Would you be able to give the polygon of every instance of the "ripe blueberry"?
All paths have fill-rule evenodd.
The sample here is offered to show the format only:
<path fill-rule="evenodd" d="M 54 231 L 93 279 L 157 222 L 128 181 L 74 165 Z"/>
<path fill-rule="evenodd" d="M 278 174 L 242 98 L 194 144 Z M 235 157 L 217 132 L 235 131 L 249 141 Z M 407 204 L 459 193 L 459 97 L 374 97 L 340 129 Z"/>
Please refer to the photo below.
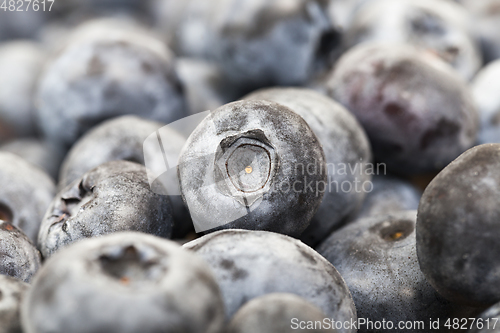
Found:
<path fill-rule="evenodd" d="M 335 232 L 319 246 L 318 252 L 334 265 L 343 276 L 352 294 L 360 318 L 368 319 L 374 322 L 384 320 L 396 323 L 403 321 L 425 321 L 427 326 L 419 328 L 415 327 L 411 332 L 430 332 L 427 323 L 429 319 L 447 318 L 452 309 L 451 304 L 439 296 L 425 278 L 419 267 L 416 253 L 415 240 L 415 229 L 416 211 L 407 211 L 392 214 L 365 218 L 358 220 Z M 358 328 L 360 332 L 372 332 L 366 325 Z M 389 327 L 376 332 L 392 332 Z"/>
<path fill-rule="evenodd" d="M 173 223 L 171 206 L 168 197 L 153 193 L 150 188 L 144 166 L 126 161 L 113 161 L 104 164 L 88 172 L 61 191 L 53 200 L 42 222 L 38 239 L 38 246 L 44 257 L 48 257 L 55 252 L 71 243 L 87 238 L 104 235 L 121 231 L 139 231 L 167 238 L 171 235 Z"/>
<path fill-rule="evenodd" d="M 4 221 L 0 220 L 0 274 L 13 277 L 25 282 L 30 282 L 33 276 L 37 271 L 41 265 L 41 257 L 39 252 L 25 234 L 20 230 L 11 224 Z"/>
<path fill-rule="evenodd" d="M 324 153 L 316 136 L 304 120 L 298 115 L 284 105 L 266 101 L 240 101 L 225 105 L 209 114 L 190 136 L 180 156 L 178 169 L 182 195 L 186 202 L 197 231 L 213 230 L 215 228 L 234 228 L 273 231 L 298 237 L 307 227 L 320 204 L 324 193 L 320 191 L 326 180 L 326 169 Z"/>
<path fill-rule="evenodd" d="M 220 333 L 224 319 L 223 304 L 219 289 L 208 266 L 195 256 L 174 243 L 154 236 L 139 233 L 127 232 L 82 241 L 57 253 L 46 262 L 23 301 L 21 313 L 22 325 L 25 333 L 43 332 L 62 333 L 101 333 L 173 332 L 196 333 Z"/>
<path fill-rule="evenodd" d="M 209 234 L 188 243 L 183 246 L 193 251 L 207 262 L 213 270 L 222 292 L 226 308 L 226 317 L 230 318 L 247 302 L 257 297 L 271 293 L 292 293 L 302 297 L 322 310 L 328 317 L 340 321 L 356 321 L 356 311 L 351 295 L 342 277 L 333 266 L 314 250 L 295 239 L 282 235 L 264 231 L 224 230 Z M 347 328 L 338 332 L 354 332 L 356 330 Z"/>
<path fill-rule="evenodd" d="M 186 140 L 182 135 L 161 123 L 150 121 L 134 116 L 123 116 L 106 121 L 92 129 L 77 141 L 66 156 L 61 169 L 59 180 L 59 189 L 63 189 L 87 172 L 104 163 L 116 160 L 125 160 L 139 163 L 144 165 L 144 148 L 149 148 L 143 145 L 147 137 L 162 127 L 162 137 L 167 137 L 169 141 L 164 143 L 164 150 L 166 154 L 179 154 Z M 174 238 L 182 237 L 193 228 L 188 211 L 180 195 L 170 195 L 169 198 L 172 204 L 172 211 L 175 222 L 173 233 Z M 165 164 L 162 154 L 151 154 L 147 155 L 153 159 L 152 163 Z M 171 181 L 178 183 L 177 178 Z M 174 172 L 173 177 L 178 176 Z"/>
<path fill-rule="evenodd" d="M 430 54 L 421 52 L 411 46 L 381 43 L 364 43 L 346 52 L 339 61 L 324 83 L 329 95 L 347 107 L 358 119 L 365 129 L 370 139 L 375 159 L 386 164 L 388 170 L 401 174 L 410 174 L 431 172 L 442 168 L 475 143 L 478 126 L 478 116 L 469 90 L 465 82 L 448 66 L 438 58 Z"/>
<path fill-rule="evenodd" d="M 416 236 L 418 256 L 421 268 L 427 279 L 440 294 L 451 301 L 473 306 L 490 305 L 500 300 L 500 258 L 498 254 L 500 250 L 500 212 L 497 199 L 500 188 L 500 144 L 485 144 L 473 148 L 465 152 L 437 175 L 425 190 L 419 205 Z"/>
<path fill-rule="evenodd" d="M 139 30 L 130 29 L 118 30 L 122 26 L 114 27 L 110 24 L 90 24 L 75 33 L 74 38 L 54 60 L 50 63 L 42 76 L 38 91 L 39 102 L 38 119 L 43 134 L 51 140 L 68 147 L 90 128 L 107 119 L 127 114 L 134 114 L 149 119 L 168 123 L 183 117 L 185 113 L 185 101 L 181 86 L 176 75 L 173 57 L 160 41 Z"/>

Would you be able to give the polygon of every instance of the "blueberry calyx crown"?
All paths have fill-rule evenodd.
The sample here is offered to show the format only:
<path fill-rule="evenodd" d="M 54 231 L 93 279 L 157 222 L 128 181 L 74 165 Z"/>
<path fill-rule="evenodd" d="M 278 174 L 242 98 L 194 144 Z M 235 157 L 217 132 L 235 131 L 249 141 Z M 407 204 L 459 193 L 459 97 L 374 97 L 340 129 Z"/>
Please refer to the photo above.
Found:
<path fill-rule="evenodd" d="M 256 129 L 239 134 L 227 137 L 220 142 L 215 155 L 214 168 L 214 177 L 219 191 L 223 194 L 231 197 L 243 205 L 249 207 L 262 197 L 264 194 L 270 190 L 274 176 L 279 168 L 279 157 L 276 151 L 262 130 Z"/>

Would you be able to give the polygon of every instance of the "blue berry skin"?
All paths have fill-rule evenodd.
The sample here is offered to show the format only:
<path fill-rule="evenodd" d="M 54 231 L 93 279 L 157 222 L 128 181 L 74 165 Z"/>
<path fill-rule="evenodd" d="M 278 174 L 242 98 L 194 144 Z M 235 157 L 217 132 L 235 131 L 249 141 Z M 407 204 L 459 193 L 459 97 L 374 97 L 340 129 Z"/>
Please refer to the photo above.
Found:
<path fill-rule="evenodd" d="M 260 231 L 237 230 L 233 229 L 212 233 L 183 245 L 188 249 L 193 251 L 210 265 L 220 286 L 226 307 L 226 318 L 230 318 L 247 302 L 257 297 L 272 293 L 290 293 L 300 296 L 323 311 L 328 318 L 335 318 L 340 321 L 356 321 L 356 311 L 350 292 L 342 277 L 332 265 L 314 250 L 296 239 L 276 233 Z M 347 327 L 338 331 L 344 333 L 357 331 L 351 327 Z"/>
<path fill-rule="evenodd" d="M 170 202 L 167 196 L 157 194 L 151 191 L 148 181 L 145 167 L 136 163 L 125 161 L 110 161 L 88 172 L 58 193 L 50 205 L 42 222 L 38 238 L 38 247 L 46 259 L 60 249 L 72 243 L 88 238 L 100 236 L 121 231 L 138 231 L 166 238 L 170 238 L 173 225 L 172 210 Z"/>
<path fill-rule="evenodd" d="M 66 156 L 61 168 L 58 187 L 61 190 L 82 176 L 87 172 L 104 163 L 117 160 L 124 160 L 144 164 L 144 156 L 152 157 L 150 163 L 155 164 L 166 165 L 162 154 L 147 153 L 144 143 L 147 138 L 161 128 L 162 134 L 167 140 L 164 147 L 166 154 L 172 154 L 173 158 L 178 158 L 178 154 L 187 140 L 184 136 L 162 123 L 151 121 L 135 116 L 122 116 L 104 122 L 92 129 L 76 142 Z M 172 237 L 181 238 L 193 229 L 189 213 L 180 195 L 169 195 L 172 206 L 175 223 Z M 171 181 L 178 183 L 177 177 Z"/>
<path fill-rule="evenodd" d="M 500 261 L 497 254 L 500 250 L 498 239 L 500 235 L 500 213 L 497 199 L 500 188 L 500 176 L 498 172 L 500 165 L 500 144 L 485 144 L 472 148 L 464 153 L 439 173 L 426 188 L 419 204 L 417 224 L 417 250 L 420 266 L 427 279 L 440 294 L 451 301 L 471 306 L 488 306 L 500 301 Z"/>
<path fill-rule="evenodd" d="M 40 253 L 33 244 L 23 232 L 14 226 L 4 221 L 0 220 L 0 274 L 10 276 L 22 281 L 29 283 L 41 265 L 41 258 Z"/>
<path fill-rule="evenodd" d="M 186 104 L 182 87 L 177 77 L 173 56 L 160 41 L 142 30 L 110 24 L 89 24 L 74 33 L 73 39 L 54 60 L 49 63 L 41 78 L 38 90 L 39 107 L 37 115 L 40 127 L 45 137 L 68 148 L 89 129 L 105 120 L 122 115 L 132 114 L 151 120 L 169 123 L 186 116 Z"/>
<path fill-rule="evenodd" d="M 306 229 L 322 201 L 325 192 L 320 191 L 322 182 L 326 181 L 326 169 L 324 152 L 318 139 L 306 122 L 292 110 L 283 105 L 267 101 L 250 101 L 246 100 L 227 104 L 212 112 L 201 122 L 189 137 L 179 159 L 178 171 L 182 195 L 189 209 L 196 231 L 212 231 L 224 228 L 272 231 L 297 237 Z"/>
<path fill-rule="evenodd" d="M 428 325 L 429 318 L 436 320 L 448 317 L 454 309 L 451 303 L 442 298 L 426 280 L 419 266 L 416 252 L 415 239 L 415 233 L 416 211 L 406 211 L 391 214 L 364 218 L 360 219 L 333 233 L 317 248 L 318 252 L 334 265 L 343 276 L 352 294 L 360 318 L 366 318 L 372 321 L 380 321 L 384 320 L 396 323 L 400 321 L 425 321 L 427 327 L 419 329 L 415 328 L 411 332 L 429 332 Z M 359 332 L 371 332 L 367 326 L 359 327 Z M 389 328 L 379 332 L 391 332 Z"/>
<path fill-rule="evenodd" d="M 46 60 L 46 55 L 42 45 L 34 42 L 22 40 L 0 43 L 0 81 L 0 142 L 22 137 L 36 136 L 37 132 L 37 127 L 35 113 L 35 94 L 37 81 L 43 66 Z M 5 15 L 2 9 L 0 16 Z"/>
<path fill-rule="evenodd" d="M 224 314 L 223 303 L 219 288 L 208 265 L 191 253 L 173 242 L 149 235 L 133 232 L 125 232 L 81 241 L 57 253 L 46 262 L 23 300 L 21 311 L 22 326 L 25 333 L 102 333 L 172 332 L 197 333 L 219 333 L 223 330 Z"/>
<path fill-rule="evenodd" d="M 401 175 L 411 175 L 435 172 L 440 170 L 466 150 L 475 145 L 479 124 L 478 114 L 469 88 L 464 80 L 460 78 L 454 70 L 439 58 L 409 45 L 386 43 L 363 43 L 347 51 L 340 59 L 333 70 L 325 78 L 322 88 L 332 97 L 353 113 L 364 128 L 370 140 L 375 161 L 385 163 L 388 171 Z"/>

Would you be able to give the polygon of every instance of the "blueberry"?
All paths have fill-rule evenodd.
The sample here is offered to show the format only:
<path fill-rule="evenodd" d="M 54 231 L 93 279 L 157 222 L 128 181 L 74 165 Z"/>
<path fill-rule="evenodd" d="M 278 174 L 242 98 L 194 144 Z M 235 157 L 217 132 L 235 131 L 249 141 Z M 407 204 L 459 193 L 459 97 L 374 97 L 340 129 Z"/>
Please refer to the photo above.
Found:
<path fill-rule="evenodd" d="M 64 156 L 64 151 L 60 149 L 60 147 L 44 140 L 33 138 L 24 138 L 22 139 L 12 140 L 0 146 L 0 151 L 10 152 L 20 157 L 43 170 L 54 179 L 57 179 L 61 162 Z"/>
<path fill-rule="evenodd" d="M 176 75 L 173 57 L 160 41 L 140 30 L 127 27 L 121 31 L 122 25 L 114 26 L 109 22 L 105 24 L 89 24 L 76 31 L 72 40 L 60 54 L 50 63 L 42 76 L 38 91 L 39 103 L 38 118 L 42 132 L 49 139 L 68 147 L 90 128 L 107 119 L 127 114 L 134 114 L 149 119 L 168 123 L 183 117 L 185 113 L 185 101 L 181 86 Z"/>
<path fill-rule="evenodd" d="M 355 115 L 364 127 L 370 139 L 375 159 L 386 164 L 388 170 L 401 174 L 410 174 L 432 172 L 442 168 L 475 143 L 478 126 L 478 116 L 468 86 L 444 62 L 430 54 L 421 52 L 410 46 L 381 43 L 364 43 L 350 50 L 342 56 L 335 68 L 328 76 L 324 83 L 329 95 L 341 103 Z"/>
<path fill-rule="evenodd" d="M 326 180 L 326 169 L 324 153 L 317 138 L 305 121 L 286 106 L 268 101 L 240 101 L 225 105 L 211 113 L 194 131 L 189 138 L 179 159 L 178 170 L 182 194 L 190 212 L 195 228 L 198 232 L 220 228 L 234 228 L 273 231 L 294 236 L 300 235 L 307 227 L 320 204 L 324 193 L 320 191 Z"/>
<path fill-rule="evenodd" d="M 481 1 L 469 0 L 459 0 L 474 19 L 473 26 L 475 34 L 479 37 L 481 43 L 484 59 L 488 62 L 500 58 L 500 35 L 497 33 L 500 29 L 500 17 L 499 10 L 500 0 L 485 0 Z"/>
<path fill-rule="evenodd" d="M 217 65 L 200 59 L 190 58 L 179 58 L 176 63 L 176 66 L 180 81 L 183 83 L 189 107 L 189 113 L 193 114 L 209 110 L 213 110 L 237 98 L 238 93 L 233 86 L 228 80 L 225 75 Z"/>
<path fill-rule="evenodd" d="M 426 50 L 431 50 L 453 66 L 465 79 L 470 79 L 481 66 L 482 62 L 479 46 L 475 41 L 469 14 L 465 11 L 463 7 L 450 1 L 418 0 L 399 1 L 395 0 L 382 0 L 378 1 L 372 1 L 361 7 L 355 14 L 345 35 L 345 41 L 347 48 L 362 42 L 371 41 L 409 43 Z"/>
<path fill-rule="evenodd" d="M 323 323 L 326 317 L 319 308 L 311 304 L 304 299 L 293 294 L 283 293 L 275 293 L 255 298 L 244 305 L 235 315 L 232 319 L 227 329 L 227 333 L 252 333 L 256 332 L 263 333 L 275 333 L 312 332 L 312 329 L 297 329 L 302 321 L 304 327 L 308 323 L 320 322 Z M 320 329 L 314 329 L 314 333 L 334 332 L 336 330 Z"/>
<path fill-rule="evenodd" d="M 124 160 L 144 164 L 144 156 L 143 145 L 147 137 L 162 127 L 162 137 L 169 137 L 164 146 L 165 153 L 173 155 L 177 158 L 186 140 L 182 135 L 161 123 L 150 121 L 134 116 L 123 116 L 106 121 L 92 129 L 76 142 L 67 155 L 63 163 L 59 179 L 59 189 L 63 189 L 87 172 L 100 165 L 113 160 Z M 174 238 L 182 237 L 193 228 L 187 209 L 179 195 L 170 195 L 169 198 L 172 204 L 173 216 L 175 221 L 173 233 Z M 148 154 L 154 158 L 154 164 L 165 164 L 162 154 Z M 179 179 L 171 180 L 177 183 Z"/>
<path fill-rule="evenodd" d="M 196 333 L 217 333 L 221 331 L 224 318 L 223 302 L 216 282 L 208 266 L 198 258 L 174 243 L 150 235 L 130 232 L 115 234 L 93 239 L 84 240 L 61 251 L 47 261 L 35 279 L 22 304 L 21 316 L 24 333 L 42 332 L 63 333 L 101 333 L 171 332 Z"/>
<path fill-rule="evenodd" d="M 371 180 L 371 174 L 366 172 L 366 163 L 371 162 L 371 152 L 369 142 L 363 129 L 354 117 L 342 106 L 329 98 L 311 90 L 295 88 L 275 88 L 262 90 L 245 97 L 250 100 L 267 100 L 279 103 L 288 107 L 298 114 L 306 121 L 318 138 L 324 150 L 328 171 L 328 183 L 323 200 L 309 227 L 302 236 L 302 240 L 307 244 L 316 245 L 343 222 L 361 203 L 365 195 L 364 186 Z"/>
<path fill-rule="evenodd" d="M 299 1 L 235 0 L 229 1 L 217 0 L 209 2 L 202 0 L 181 1 L 159 1 L 156 11 L 158 24 L 176 53 L 187 56 L 201 57 L 219 64 L 234 84 L 238 84 L 243 89 L 254 89 L 259 87 L 275 85 L 291 85 L 303 83 L 318 69 L 326 66 L 330 53 L 340 47 L 340 32 L 329 19 L 327 12 L 328 1 L 320 0 L 305 0 Z"/>
<path fill-rule="evenodd" d="M 7 152 L 0 152 L 0 219 L 10 223 L 21 229 L 34 243 L 36 241 L 41 221 L 51 201 L 55 194 L 55 186 L 54 182 L 46 173 L 17 156 Z"/>
<path fill-rule="evenodd" d="M 481 130 L 479 136 L 479 143 L 500 143 L 500 66 L 500 58 L 499 60 L 492 62 L 481 70 L 474 79 L 471 86 L 474 99 L 479 111 L 481 123 Z"/>
<path fill-rule="evenodd" d="M 7 275 L 16 278 L 25 282 L 30 282 L 33 276 L 37 271 L 41 265 L 41 257 L 39 252 L 25 234 L 20 230 L 14 226 L 0 219 L 0 275 Z"/>
<path fill-rule="evenodd" d="M 18 41 L 0 44 L 0 81 L 0 141 L 21 136 L 34 136 L 36 130 L 34 96 L 35 86 L 42 67 L 45 60 L 45 54 L 39 45 L 33 42 L 23 41 Z"/>
<path fill-rule="evenodd" d="M 422 194 L 420 190 L 405 180 L 390 176 L 377 175 L 373 177 L 372 183 L 373 188 L 367 195 L 360 210 L 356 216 L 356 219 L 378 215 L 385 215 L 397 212 L 411 210 L 417 210 L 420 198 Z"/>
<path fill-rule="evenodd" d="M 100 236 L 121 231 L 139 231 L 167 238 L 171 235 L 173 222 L 172 217 L 172 211 L 168 197 L 153 193 L 150 188 L 147 178 L 145 167 L 138 164 L 126 161 L 113 161 L 104 164 L 88 172 L 61 191 L 53 200 L 43 220 L 38 237 L 38 245 L 44 257 L 49 257 L 55 252 L 71 243 L 87 238 Z"/>
<path fill-rule="evenodd" d="M 500 176 L 497 171 L 500 166 L 500 144 L 486 144 L 472 148 L 460 156 L 437 175 L 425 190 L 419 205 L 417 225 L 417 249 L 420 266 L 427 279 L 441 295 L 452 301 L 473 306 L 490 305 L 500 300 L 500 262 L 498 254 L 500 247 L 498 240 L 500 236 L 500 213 L 496 199 L 500 190 Z"/>
<path fill-rule="evenodd" d="M 407 211 L 387 215 L 383 215 L 361 219 L 354 222 L 334 233 L 319 246 L 318 252 L 334 265 L 343 276 L 352 294 L 360 318 L 368 319 L 373 322 L 385 320 L 396 324 L 400 321 L 424 321 L 427 327 L 413 328 L 412 332 L 429 332 L 428 319 L 446 318 L 452 309 L 451 304 L 439 296 L 427 281 L 420 270 L 416 253 L 415 238 L 415 229 L 416 211 Z M 370 332 L 374 329 L 363 325 L 357 329 L 361 332 Z M 390 328 L 377 330 L 377 332 L 391 332 Z"/>
<path fill-rule="evenodd" d="M 14 278 L 0 274 L 0 333 L 22 333 L 20 318 L 20 307 L 22 298 L 28 289 L 29 285 Z"/>
<path fill-rule="evenodd" d="M 224 230 L 206 235 L 183 246 L 193 251 L 207 262 L 212 268 L 221 289 L 226 308 L 226 317 L 230 318 L 247 302 L 257 297 L 271 293 L 292 293 L 304 298 L 309 302 L 318 307 L 330 318 L 340 321 L 356 321 L 356 310 L 350 292 L 341 276 L 334 267 L 315 251 L 298 240 L 282 235 L 264 231 Z M 343 329 L 338 332 L 355 332 L 355 329 Z"/>

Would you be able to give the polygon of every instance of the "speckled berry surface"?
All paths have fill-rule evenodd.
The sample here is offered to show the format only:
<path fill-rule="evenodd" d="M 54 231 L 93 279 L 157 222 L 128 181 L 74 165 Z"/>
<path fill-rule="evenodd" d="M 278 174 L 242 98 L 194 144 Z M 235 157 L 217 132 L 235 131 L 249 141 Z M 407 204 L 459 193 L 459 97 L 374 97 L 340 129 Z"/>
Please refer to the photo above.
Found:
<path fill-rule="evenodd" d="M 41 265 L 41 257 L 39 252 L 33 244 L 23 232 L 14 226 L 0 219 L 0 274 L 10 276 L 25 282 L 30 282 Z"/>
<path fill-rule="evenodd" d="M 498 209 L 497 193 L 500 189 L 500 178 L 498 171 L 500 164 L 500 144 L 484 144 L 468 150 L 437 175 L 425 190 L 418 209 L 417 232 L 417 249 L 420 266 L 428 281 L 435 287 L 438 292 L 451 301 L 477 306 L 492 305 L 500 300 L 500 287 L 499 280 L 500 260 L 496 254 L 500 251 L 500 246 L 497 240 L 500 236 L 500 213 Z"/>
<path fill-rule="evenodd" d="M 115 27 L 112 22 L 98 24 L 88 24 L 75 32 L 73 38 L 57 56 L 50 61 L 41 77 L 38 92 L 39 108 L 37 113 L 40 128 L 46 137 L 68 147 L 93 126 L 107 119 L 128 114 L 138 115 L 148 119 L 168 123 L 176 120 L 186 115 L 185 100 L 180 83 L 176 75 L 173 55 L 160 41 L 138 29 L 127 27 L 122 30 L 122 26 Z"/>
<path fill-rule="evenodd" d="M 416 211 L 408 211 L 360 219 L 335 232 L 321 244 L 317 250 L 337 268 L 344 278 L 352 294 L 360 318 L 367 318 L 373 321 L 391 321 L 396 324 L 400 321 L 416 321 L 443 318 L 447 318 L 453 309 L 452 305 L 438 294 L 426 280 L 419 266 L 416 252 L 415 235 Z M 429 326 L 418 329 L 414 327 L 411 332 L 428 332 Z M 359 327 L 359 332 L 370 332 L 367 326 Z M 391 332 L 387 328 L 379 332 Z"/>
<path fill-rule="evenodd" d="M 312 304 L 318 307 L 330 318 L 341 321 L 356 319 L 356 310 L 348 288 L 339 272 L 325 259 L 311 248 L 299 241 L 289 237 L 271 232 L 236 230 L 225 230 L 206 235 L 183 246 L 188 249 L 193 251 L 210 265 L 220 286 L 226 307 L 226 317 L 230 318 L 236 313 L 238 309 L 253 298 L 272 293 L 292 293 L 302 297 Z M 346 329 L 339 332 L 355 332 L 355 330 Z"/>
<path fill-rule="evenodd" d="M 433 55 L 420 52 L 411 46 L 382 43 L 365 43 L 352 48 L 341 57 L 335 68 L 324 81 L 324 87 L 329 95 L 341 103 L 356 116 L 369 136 L 375 159 L 387 165 L 387 170 L 403 174 L 423 173 L 441 169 L 475 143 L 479 124 L 478 115 L 469 89 L 466 84 L 449 66 Z"/>
<path fill-rule="evenodd" d="M 125 161 L 110 161 L 88 172 L 58 193 L 48 209 L 43 220 L 38 237 L 38 246 L 44 257 L 48 257 L 67 245 L 83 239 L 100 236 L 121 231 L 138 231 L 166 238 L 170 237 L 173 225 L 172 210 L 168 197 L 157 194 L 151 191 L 147 178 L 145 167 L 136 163 Z"/>
<path fill-rule="evenodd" d="M 129 232 L 110 235 L 100 238 L 88 239 L 61 251 L 48 260 L 33 283 L 23 302 L 21 316 L 24 333 L 44 332 L 63 333 L 104 332 L 115 333 L 156 332 L 219 333 L 222 329 L 224 313 L 222 300 L 219 289 L 209 268 L 202 260 L 172 242 L 149 235 Z"/>

